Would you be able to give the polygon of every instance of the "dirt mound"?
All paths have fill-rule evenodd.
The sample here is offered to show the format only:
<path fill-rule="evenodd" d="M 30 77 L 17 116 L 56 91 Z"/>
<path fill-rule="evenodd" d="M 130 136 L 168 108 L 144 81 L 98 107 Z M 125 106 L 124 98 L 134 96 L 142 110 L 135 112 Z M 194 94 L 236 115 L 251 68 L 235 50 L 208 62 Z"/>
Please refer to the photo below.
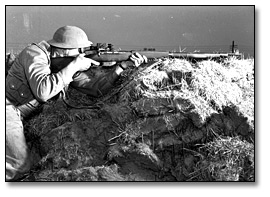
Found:
<path fill-rule="evenodd" d="M 96 100 L 71 89 L 68 93 L 70 102 L 76 105 L 83 105 L 98 104 L 103 107 L 99 110 L 67 108 L 61 100 L 49 103 L 44 106 L 42 113 L 27 120 L 25 126 L 28 142 L 33 151 L 40 159 L 33 171 L 25 176 L 23 181 L 52 181 L 56 180 L 63 181 L 218 181 L 222 180 L 226 181 L 239 180 L 254 181 L 254 60 L 230 60 L 220 63 L 213 61 L 205 61 L 193 63 L 183 60 L 175 60 L 165 59 L 134 70 L 126 70 L 116 87 L 101 99 Z"/>

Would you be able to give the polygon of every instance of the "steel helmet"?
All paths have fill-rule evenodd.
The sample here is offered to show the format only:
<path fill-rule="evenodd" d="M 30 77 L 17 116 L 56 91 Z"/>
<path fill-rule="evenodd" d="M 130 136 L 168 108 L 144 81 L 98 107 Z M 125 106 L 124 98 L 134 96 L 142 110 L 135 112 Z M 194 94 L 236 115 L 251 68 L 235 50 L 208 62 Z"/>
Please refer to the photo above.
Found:
<path fill-rule="evenodd" d="M 49 44 L 55 47 L 68 49 L 71 48 L 82 48 L 90 46 L 92 43 L 93 42 L 89 41 L 87 36 L 85 32 L 81 29 L 75 26 L 66 26 L 59 28 L 54 34 L 52 39 L 48 41 Z"/>

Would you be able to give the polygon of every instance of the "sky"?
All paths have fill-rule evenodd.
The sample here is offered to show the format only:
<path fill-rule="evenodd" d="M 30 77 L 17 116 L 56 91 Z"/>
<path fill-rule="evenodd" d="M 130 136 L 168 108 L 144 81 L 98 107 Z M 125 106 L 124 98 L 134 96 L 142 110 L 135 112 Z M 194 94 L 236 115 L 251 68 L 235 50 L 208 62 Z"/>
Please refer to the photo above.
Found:
<path fill-rule="evenodd" d="M 191 52 L 195 51 L 206 52 L 218 52 L 229 51 L 233 40 L 237 44 L 240 51 L 253 56 L 254 52 L 254 6 L 6 6 L 6 50 L 23 47 L 29 43 L 51 39 L 55 31 L 60 27 L 66 25 L 74 25 L 80 27 L 87 33 L 88 37 L 93 43 L 102 42 L 113 43 L 117 48 L 126 49 L 141 49 L 147 47 L 152 47 L 158 50 L 170 50 Z"/>

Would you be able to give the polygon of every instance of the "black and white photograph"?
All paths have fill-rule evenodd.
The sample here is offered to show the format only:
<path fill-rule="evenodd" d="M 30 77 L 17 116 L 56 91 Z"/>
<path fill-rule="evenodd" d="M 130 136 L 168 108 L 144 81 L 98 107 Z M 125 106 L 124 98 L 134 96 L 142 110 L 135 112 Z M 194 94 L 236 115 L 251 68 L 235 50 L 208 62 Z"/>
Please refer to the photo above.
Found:
<path fill-rule="evenodd" d="M 5 182 L 144 182 L 187 182 L 192 183 L 235 182 L 254 183 L 256 179 L 255 147 L 256 143 L 255 126 L 255 5 L 66 5 L 5 5 L 5 173 Z"/>

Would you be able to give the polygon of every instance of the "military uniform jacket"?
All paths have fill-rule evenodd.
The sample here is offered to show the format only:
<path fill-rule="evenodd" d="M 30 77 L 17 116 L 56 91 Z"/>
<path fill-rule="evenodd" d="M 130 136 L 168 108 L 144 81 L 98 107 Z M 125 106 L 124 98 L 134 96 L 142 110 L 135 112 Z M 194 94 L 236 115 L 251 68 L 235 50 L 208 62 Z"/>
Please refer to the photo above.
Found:
<path fill-rule="evenodd" d="M 16 106 L 24 104 L 34 99 L 35 99 L 42 103 L 55 96 L 71 83 L 72 86 L 81 91 L 92 96 L 98 97 L 108 91 L 112 87 L 114 82 L 118 77 L 115 72 L 112 72 L 97 76 L 90 75 L 88 71 L 82 72 L 74 78 L 69 77 L 64 74 L 65 72 L 60 71 L 56 73 L 52 73 L 50 67 L 50 45 L 45 41 L 43 41 L 38 44 L 32 44 L 25 48 L 18 56 L 10 69 L 6 78 L 6 97 Z"/>

